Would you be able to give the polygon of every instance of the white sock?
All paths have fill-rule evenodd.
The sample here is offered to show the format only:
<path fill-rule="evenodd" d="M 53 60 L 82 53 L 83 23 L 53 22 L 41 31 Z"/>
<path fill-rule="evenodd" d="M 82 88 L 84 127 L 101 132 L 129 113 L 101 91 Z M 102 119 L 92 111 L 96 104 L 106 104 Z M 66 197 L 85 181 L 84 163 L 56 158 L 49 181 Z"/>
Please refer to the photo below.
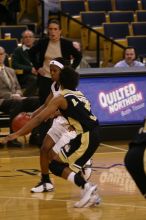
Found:
<path fill-rule="evenodd" d="M 67 180 L 73 183 L 75 183 L 74 180 L 75 174 L 77 173 L 71 172 L 68 177 Z"/>

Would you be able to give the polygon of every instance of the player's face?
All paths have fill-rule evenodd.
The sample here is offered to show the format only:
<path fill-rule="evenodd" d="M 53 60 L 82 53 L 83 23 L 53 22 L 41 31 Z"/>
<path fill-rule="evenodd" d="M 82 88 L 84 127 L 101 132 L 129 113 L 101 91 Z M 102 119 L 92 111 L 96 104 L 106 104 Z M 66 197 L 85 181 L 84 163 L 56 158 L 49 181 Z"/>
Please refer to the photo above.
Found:
<path fill-rule="evenodd" d="M 59 78 L 61 70 L 58 66 L 54 65 L 50 65 L 50 72 L 52 80 L 58 82 L 59 80 Z"/>

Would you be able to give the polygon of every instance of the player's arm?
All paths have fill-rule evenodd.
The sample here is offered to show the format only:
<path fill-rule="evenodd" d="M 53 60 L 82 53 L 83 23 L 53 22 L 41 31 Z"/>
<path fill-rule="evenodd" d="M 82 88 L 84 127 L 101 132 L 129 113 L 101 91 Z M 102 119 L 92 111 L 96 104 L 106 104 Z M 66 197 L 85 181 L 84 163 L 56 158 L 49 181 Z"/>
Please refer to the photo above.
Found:
<path fill-rule="evenodd" d="M 37 115 L 35 117 L 31 118 L 31 120 L 19 130 L 16 132 L 9 135 L 5 138 L 5 142 L 15 139 L 20 136 L 22 136 L 31 132 L 33 128 L 37 127 L 40 124 L 48 118 L 49 118 L 49 116 L 55 113 L 59 108 L 64 109 L 68 108 L 67 107 L 67 103 L 66 99 L 63 96 L 59 95 L 61 96 L 51 99 L 50 103 Z"/>
<path fill-rule="evenodd" d="M 32 118 L 39 114 L 42 110 L 46 108 L 46 107 L 49 103 L 50 101 L 53 97 L 53 93 L 51 92 L 47 98 L 44 104 L 42 105 L 31 114 L 31 116 Z"/>

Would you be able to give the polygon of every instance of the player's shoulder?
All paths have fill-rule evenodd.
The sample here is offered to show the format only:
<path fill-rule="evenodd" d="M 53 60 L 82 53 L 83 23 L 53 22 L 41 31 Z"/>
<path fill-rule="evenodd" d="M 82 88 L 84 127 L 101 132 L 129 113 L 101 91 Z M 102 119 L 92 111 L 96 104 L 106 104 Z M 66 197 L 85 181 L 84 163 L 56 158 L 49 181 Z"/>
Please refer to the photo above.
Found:
<path fill-rule="evenodd" d="M 65 89 L 61 91 L 61 93 L 64 97 L 75 96 L 75 97 L 84 96 L 82 92 L 78 90 L 72 91 L 74 90 L 72 90 Z"/>

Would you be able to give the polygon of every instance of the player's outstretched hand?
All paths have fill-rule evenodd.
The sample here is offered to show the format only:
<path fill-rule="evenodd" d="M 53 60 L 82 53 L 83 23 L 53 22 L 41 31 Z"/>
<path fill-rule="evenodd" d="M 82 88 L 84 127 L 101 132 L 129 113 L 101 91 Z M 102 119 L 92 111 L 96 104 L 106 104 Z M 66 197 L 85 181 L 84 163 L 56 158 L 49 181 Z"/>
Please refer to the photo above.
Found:
<path fill-rule="evenodd" d="M 4 144 L 5 144 L 9 141 L 11 141 L 17 138 L 19 136 L 15 133 L 11 133 L 13 134 L 10 134 L 4 138 L 3 143 Z"/>

